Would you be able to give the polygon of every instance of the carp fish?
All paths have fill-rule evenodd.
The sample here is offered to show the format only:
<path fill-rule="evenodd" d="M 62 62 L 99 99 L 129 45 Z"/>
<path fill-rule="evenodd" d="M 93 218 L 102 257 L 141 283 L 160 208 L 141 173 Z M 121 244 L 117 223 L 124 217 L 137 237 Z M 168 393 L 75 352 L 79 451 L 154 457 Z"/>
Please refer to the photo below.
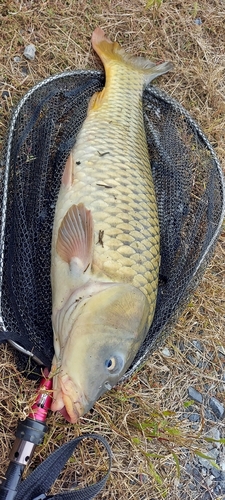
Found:
<path fill-rule="evenodd" d="M 134 359 L 150 327 L 154 314 L 157 292 L 160 253 L 159 242 L 159 228 L 156 199 L 149 158 L 143 118 L 142 99 L 143 89 L 150 81 L 172 69 L 172 64 L 167 62 L 157 65 L 141 57 L 133 57 L 125 52 L 117 42 L 110 42 L 100 28 L 96 28 L 92 36 L 92 46 L 103 62 L 106 79 L 103 90 L 94 94 L 90 101 L 87 114 L 65 166 L 55 211 L 52 239 L 51 276 L 52 290 L 52 319 L 55 355 L 52 363 L 53 389 L 52 410 L 61 412 L 68 421 L 74 423 L 91 408 L 100 396 L 117 384 Z"/>

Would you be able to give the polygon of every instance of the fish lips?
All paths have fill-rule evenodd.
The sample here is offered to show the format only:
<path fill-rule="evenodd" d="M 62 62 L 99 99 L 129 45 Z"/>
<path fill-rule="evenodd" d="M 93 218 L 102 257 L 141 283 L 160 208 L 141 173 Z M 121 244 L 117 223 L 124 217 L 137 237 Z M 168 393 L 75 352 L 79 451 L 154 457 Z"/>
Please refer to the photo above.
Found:
<path fill-rule="evenodd" d="M 70 399 L 69 403 L 66 398 L 63 397 L 63 401 L 65 402 L 64 406 L 60 409 L 58 411 L 65 419 L 67 421 L 70 423 L 77 423 L 80 417 L 86 412 L 82 407 L 79 402 L 72 402 Z"/>
<path fill-rule="evenodd" d="M 66 404 L 59 410 L 58 409 L 59 412 L 65 419 L 67 421 L 70 423 L 78 423 L 79 418 L 83 416 L 85 414 L 90 410 L 94 403 L 95 402 L 86 405 L 85 408 L 81 406 L 78 402 L 74 402 L 72 406 L 72 412 L 71 410 L 71 406 Z"/>
<path fill-rule="evenodd" d="M 94 401 L 87 400 L 84 394 L 80 395 L 80 396 L 76 401 L 72 401 L 72 398 L 62 392 L 62 399 L 64 403 L 63 407 L 57 411 L 70 423 L 77 423 L 80 417 L 84 415 L 93 407 L 95 403 L 102 395 L 113 387 L 117 383 L 112 384 L 107 380 L 99 389 L 99 391 Z"/>
<path fill-rule="evenodd" d="M 53 398 L 52 410 L 59 411 L 66 420 L 71 423 L 77 423 L 80 417 L 90 409 L 92 403 L 89 403 L 87 399 L 81 390 L 77 387 L 69 376 L 64 374 L 65 375 L 59 376 L 60 391 L 58 394 L 54 404 L 54 400 Z M 56 403 L 58 399 L 58 404 Z M 56 405 L 56 408 L 53 407 Z"/>
<path fill-rule="evenodd" d="M 72 423 L 72 420 L 70 415 L 68 413 L 65 406 L 63 406 L 59 412 L 64 418 L 64 419 L 70 423 Z M 73 423 L 76 423 L 78 421 L 79 417 L 79 415 L 77 415 L 77 419 L 76 421 L 75 419 Z"/>

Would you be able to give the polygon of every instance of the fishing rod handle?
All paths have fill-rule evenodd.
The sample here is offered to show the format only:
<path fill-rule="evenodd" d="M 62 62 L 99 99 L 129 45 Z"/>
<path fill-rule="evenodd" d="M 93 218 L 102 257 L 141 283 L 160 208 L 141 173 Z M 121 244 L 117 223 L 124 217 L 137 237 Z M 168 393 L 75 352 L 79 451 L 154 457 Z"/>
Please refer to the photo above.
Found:
<path fill-rule="evenodd" d="M 17 493 L 18 485 L 20 483 L 23 471 L 25 466 L 18 464 L 19 463 L 10 462 L 10 463 L 6 472 L 5 477 L 5 478 L 0 486 L 0 500 L 14 500 L 15 497 Z"/>
<path fill-rule="evenodd" d="M 47 413 L 51 405 L 52 397 L 51 389 L 52 387 L 52 379 L 42 378 L 39 388 L 37 396 L 29 414 L 25 421 L 20 421 L 16 431 L 16 439 L 11 450 L 9 458 L 10 459 L 10 463 L 6 472 L 5 477 L 0 486 L 0 500 L 12 500 L 15 498 L 19 484 L 22 478 L 22 474 L 25 467 L 31 460 L 35 447 L 43 442 L 44 436 L 47 431 L 47 427 L 45 424 Z"/>
<path fill-rule="evenodd" d="M 42 442 L 45 434 L 47 430 L 47 426 L 42 422 L 36 421 L 28 417 L 25 421 L 19 422 L 16 433 L 16 439 L 11 450 L 9 458 L 10 459 L 10 463 L 6 472 L 5 478 L 0 486 L 0 500 L 12 500 L 15 498 L 19 484 L 21 480 L 23 471 L 25 467 L 31 460 L 35 447 Z"/>

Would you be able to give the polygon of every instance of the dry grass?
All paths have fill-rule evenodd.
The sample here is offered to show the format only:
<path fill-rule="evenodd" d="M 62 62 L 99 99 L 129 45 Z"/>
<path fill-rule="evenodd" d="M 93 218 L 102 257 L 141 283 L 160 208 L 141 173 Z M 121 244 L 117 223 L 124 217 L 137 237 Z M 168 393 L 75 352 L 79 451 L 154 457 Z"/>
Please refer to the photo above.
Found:
<path fill-rule="evenodd" d="M 98 24 L 112 37 L 121 42 L 135 54 L 145 55 L 156 61 L 167 59 L 174 62 L 176 72 L 160 79 L 159 85 L 183 104 L 198 122 L 214 146 L 221 161 L 225 166 L 225 111 L 224 88 L 225 6 L 223 0 L 176 1 L 114 0 L 53 0 L 7 1 L 0 5 L 0 19 L 3 42 L 0 54 L 0 94 L 5 90 L 9 93 L 1 99 L 2 111 L 0 120 L 1 130 L 1 143 L 5 136 L 11 107 L 16 104 L 24 93 L 38 81 L 50 75 L 70 69 L 100 67 L 99 61 L 91 49 L 90 37 L 93 30 Z M 166 359 L 161 350 L 149 359 L 146 366 L 125 383 L 111 392 L 96 403 L 94 411 L 81 420 L 80 425 L 67 425 L 59 415 L 49 415 L 49 432 L 43 446 L 37 449 L 30 468 L 36 465 L 54 449 L 64 442 L 84 432 L 100 432 L 108 439 L 113 451 L 113 464 L 111 478 L 99 499 L 179 499 L 180 495 L 176 456 L 180 460 L 181 474 L 186 458 L 185 448 L 189 449 L 191 454 L 204 444 L 197 431 L 192 430 L 189 420 L 180 420 L 188 398 L 187 389 L 190 385 L 209 395 L 216 391 L 218 398 L 224 403 L 224 387 L 221 381 L 225 359 L 218 355 L 218 347 L 224 344 L 224 276 L 225 226 L 217 246 L 215 255 L 200 285 L 167 342 L 172 355 Z M 1 396 L 0 401 L 2 425 L 1 430 L 1 470 L 3 475 L 7 465 L 7 457 L 18 419 L 26 416 L 34 391 L 34 382 L 28 381 L 16 370 L 12 353 L 7 346 L 1 346 Z M 55 491 L 70 482 L 94 480 L 106 467 L 100 447 L 96 446 L 94 453 L 90 446 L 82 446 L 81 458 L 69 463 L 65 473 L 55 486 Z M 208 369 L 204 370 L 192 365 L 187 356 L 193 349 L 193 340 L 201 340 L 206 350 L 198 355 L 198 359 L 211 361 Z M 35 60 L 29 63 L 22 55 L 24 48 L 29 43 L 34 43 L 37 50 Z M 203 408 L 200 432 L 206 423 Z M 193 21 L 200 17 L 203 24 L 199 26 Z M 14 61 L 15 56 L 22 57 L 19 63 Z"/>

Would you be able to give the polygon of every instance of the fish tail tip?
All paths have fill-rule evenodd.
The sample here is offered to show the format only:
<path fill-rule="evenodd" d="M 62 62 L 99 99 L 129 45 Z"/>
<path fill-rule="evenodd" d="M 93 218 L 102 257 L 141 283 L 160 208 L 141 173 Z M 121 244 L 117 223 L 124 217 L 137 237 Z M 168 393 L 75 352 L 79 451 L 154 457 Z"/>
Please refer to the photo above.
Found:
<path fill-rule="evenodd" d="M 95 29 L 92 34 L 92 45 L 97 44 L 102 41 L 106 38 L 106 36 L 103 30 L 99 27 L 95 28 Z"/>
<path fill-rule="evenodd" d="M 98 54 L 104 64 L 105 63 L 112 59 L 117 59 L 118 57 L 117 51 L 121 48 L 117 42 L 113 42 L 108 38 L 107 37 L 104 32 L 100 27 L 97 27 L 94 31 L 91 39 L 93 48 L 97 54 Z"/>
<path fill-rule="evenodd" d="M 106 36 L 103 30 L 99 27 L 97 27 L 94 31 L 91 39 L 92 45 L 94 49 L 98 54 L 102 52 L 101 47 L 103 44 L 103 53 L 105 49 L 105 46 L 111 45 L 112 43 Z"/>

